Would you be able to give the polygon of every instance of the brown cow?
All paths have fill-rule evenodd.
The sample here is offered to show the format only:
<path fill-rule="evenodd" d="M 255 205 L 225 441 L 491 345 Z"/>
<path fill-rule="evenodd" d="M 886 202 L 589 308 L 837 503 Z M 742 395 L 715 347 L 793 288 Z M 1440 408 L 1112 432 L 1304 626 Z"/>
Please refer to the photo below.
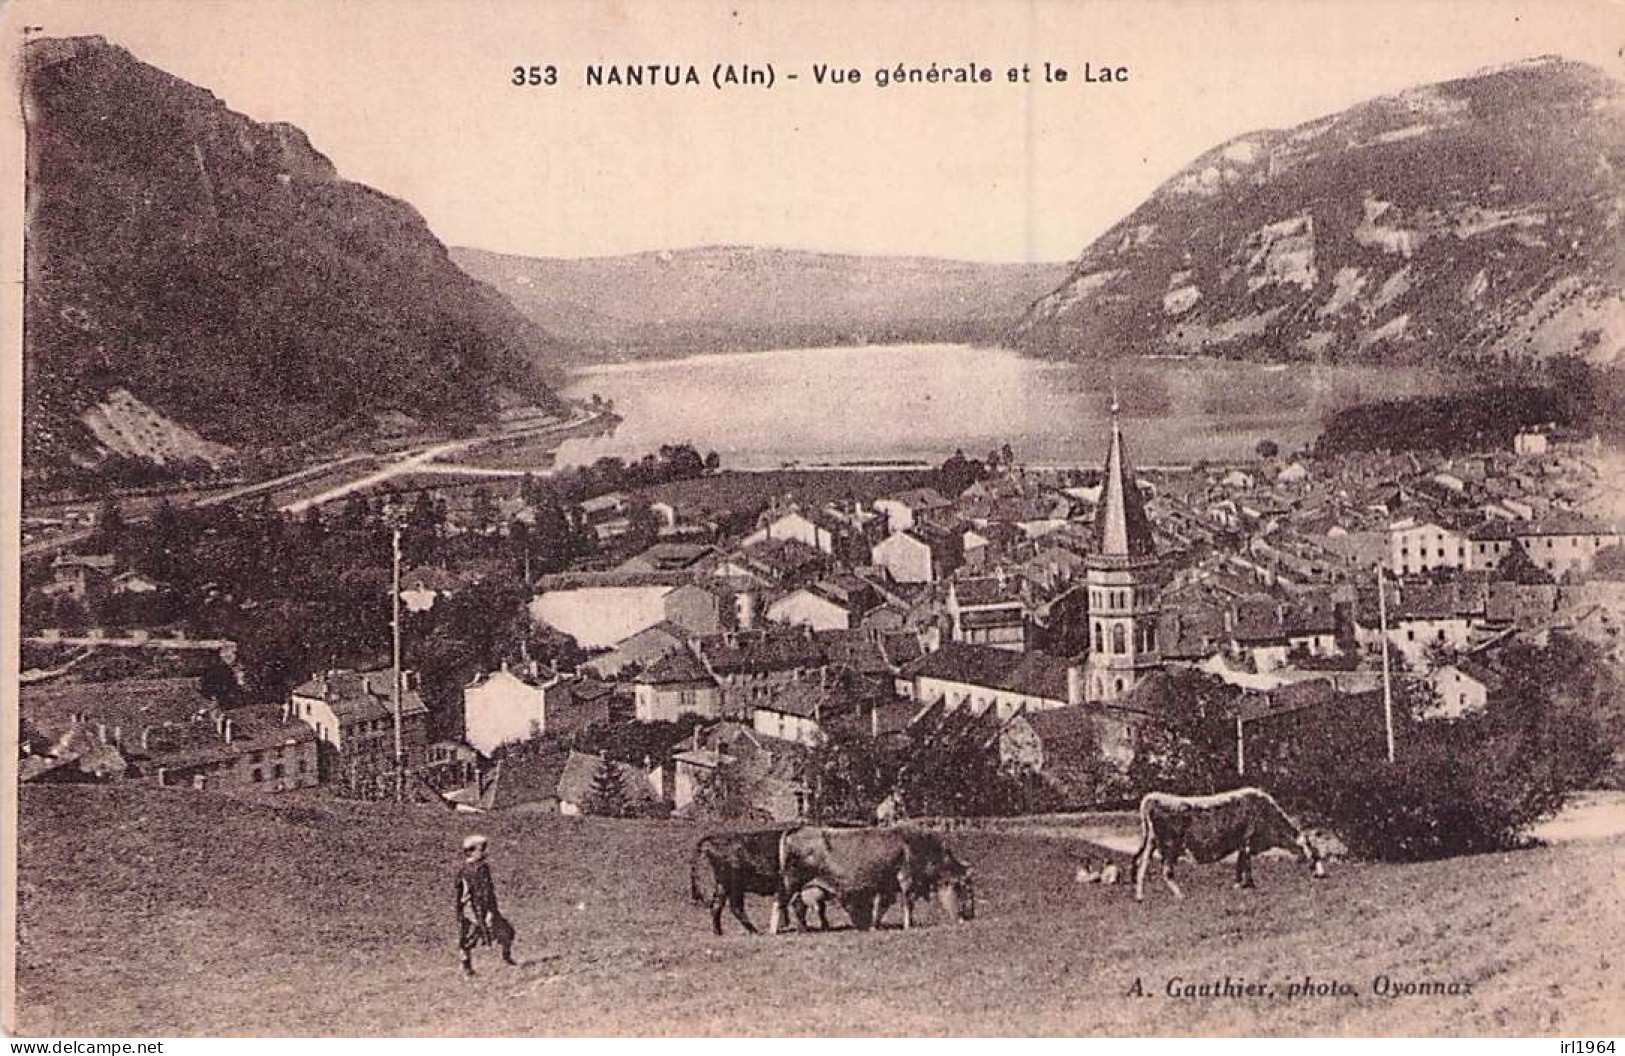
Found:
<path fill-rule="evenodd" d="M 969 871 L 934 834 L 899 829 L 804 827 L 788 830 L 780 840 L 780 887 L 774 910 L 773 931 L 777 931 L 792 898 L 810 885 L 825 889 L 846 901 L 857 928 L 879 927 L 885 911 L 894 900 L 902 903 L 904 929 L 912 927 L 914 900 L 935 893 L 948 916 L 961 921 L 974 918 L 974 892 Z M 870 915 L 855 910 L 866 898 L 875 907 Z"/>
<path fill-rule="evenodd" d="M 1232 853 L 1237 854 L 1236 887 L 1254 887 L 1250 856 L 1275 847 L 1298 851 L 1317 878 L 1325 875 L 1319 851 L 1267 792 L 1249 787 L 1212 795 L 1190 797 L 1154 792 L 1143 797 L 1139 808 L 1143 838 L 1134 860 L 1136 901 L 1143 901 L 1143 887 L 1153 848 L 1163 860 L 1163 880 L 1177 899 L 1184 895 L 1173 879 L 1174 862 L 1188 849 L 1199 863 L 1215 862 Z"/>

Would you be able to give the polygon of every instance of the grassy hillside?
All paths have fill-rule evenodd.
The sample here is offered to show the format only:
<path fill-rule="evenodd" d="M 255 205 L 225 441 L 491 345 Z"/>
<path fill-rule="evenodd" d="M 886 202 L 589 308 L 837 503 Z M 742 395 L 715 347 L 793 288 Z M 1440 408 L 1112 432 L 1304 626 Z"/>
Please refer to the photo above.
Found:
<path fill-rule="evenodd" d="M 740 246 L 722 246 L 571 260 L 529 258 L 454 247 L 451 258 L 465 271 L 499 289 L 535 323 L 574 347 L 571 354 L 583 360 L 661 357 L 697 352 L 931 341 L 993 341 L 1001 339 L 1036 299 L 1053 289 L 1068 273 L 1066 264 L 992 264 L 910 257 L 871 257 Z"/>
<path fill-rule="evenodd" d="M 494 865 L 505 910 L 519 928 L 521 968 L 503 970 L 485 955 L 477 982 L 458 978 L 450 891 L 458 841 L 476 822 L 440 812 L 312 801 L 252 804 L 180 791 L 28 787 L 22 796 L 19 1024 L 27 1035 L 255 1034 L 826 1033 L 1239 1033 L 1604 1034 L 1625 1031 L 1617 959 L 1625 944 L 1625 910 L 1618 899 L 1621 843 L 1596 843 L 1406 867 L 1343 864 L 1317 884 L 1286 860 L 1261 863 L 1259 893 L 1232 892 L 1226 866 L 1187 869 L 1189 900 L 1135 906 L 1128 890 L 1074 886 L 1073 861 L 1087 844 L 1026 836 L 963 833 L 952 840 L 978 871 L 980 919 L 960 927 L 933 921 L 921 930 L 770 937 L 710 936 L 706 915 L 687 900 L 687 854 L 697 830 L 681 824 L 508 816 L 477 821 L 495 839 Z M 1357 997 L 1174 1000 L 1160 995 L 1170 977 L 1202 982 L 1227 975 L 1284 986 L 1305 975 L 1354 983 Z M 1473 983 L 1471 996 L 1393 999 L 1370 995 L 1370 980 L 1377 975 Z M 1137 975 L 1157 997 L 1124 997 Z M 754 900 L 752 913 L 765 924 L 766 901 Z"/>

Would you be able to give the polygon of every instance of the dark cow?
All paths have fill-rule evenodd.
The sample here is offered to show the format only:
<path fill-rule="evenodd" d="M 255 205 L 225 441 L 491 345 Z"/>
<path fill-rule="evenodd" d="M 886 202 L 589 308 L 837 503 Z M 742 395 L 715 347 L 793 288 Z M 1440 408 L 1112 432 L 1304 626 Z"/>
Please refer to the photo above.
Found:
<path fill-rule="evenodd" d="M 887 909 L 893 901 L 902 903 L 904 929 L 912 927 L 913 902 L 934 892 L 950 917 L 962 921 L 974 918 L 974 893 L 969 870 L 934 834 L 897 829 L 863 829 L 805 826 L 786 831 L 780 840 L 780 885 L 773 915 L 773 931 L 777 931 L 792 898 L 811 885 L 824 889 L 844 900 L 858 928 L 879 927 Z M 865 902 L 874 908 L 870 913 L 861 912 Z"/>
<path fill-rule="evenodd" d="M 1173 877 L 1174 862 L 1188 849 L 1198 863 L 1210 863 L 1236 853 L 1236 887 L 1253 888 L 1251 856 L 1276 847 L 1299 852 L 1317 878 L 1325 875 L 1319 851 L 1267 792 L 1249 787 L 1212 795 L 1190 797 L 1154 792 L 1143 797 L 1139 808 L 1143 838 L 1134 860 L 1136 901 L 1143 901 L 1143 887 L 1153 848 L 1163 860 L 1163 880 L 1176 898 L 1184 897 Z"/>
<path fill-rule="evenodd" d="M 704 837 L 697 842 L 691 863 L 691 897 L 697 903 L 708 903 L 715 933 L 722 934 L 721 920 L 724 906 L 728 907 L 748 933 L 758 932 L 744 911 L 744 895 L 750 893 L 773 897 L 778 895 L 780 886 L 779 845 L 786 828 L 715 834 Z M 793 904 L 800 927 L 805 931 L 807 902 L 816 904 L 821 927 L 829 929 L 823 895 L 804 897 L 799 893 Z M 712 880 L 708 897 L 701 887 L 702 861 Z"/>

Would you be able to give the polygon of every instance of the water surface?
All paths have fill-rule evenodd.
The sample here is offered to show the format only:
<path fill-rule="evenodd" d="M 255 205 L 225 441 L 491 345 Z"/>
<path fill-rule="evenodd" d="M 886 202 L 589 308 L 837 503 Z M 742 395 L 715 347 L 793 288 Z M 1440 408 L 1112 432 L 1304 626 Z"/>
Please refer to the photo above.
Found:
<path fill-rule="evenodd" d="M 1027 358 L 1009 350 L 961 345 L 900 345 L 853 348 L 823 348 L 712 355 L 590 367 L 573 376 L 565 392 L 578 398 L 596 393 L 613 400 L 624 422 L 609 435 L 567 441 L 559 450 L 560 464 L 577 464 L 608 455 L 633 459 L 673 441 L 689 441 L 703 451 L 716 450 L 731 469 L 902 460 L 939 462 L 959 448 L 976 457 L 1007 444 L 1027 464 L 1093 465 L 1105 449 L 1110 394 L 1116 385 L 1134 458 L 1142 464 L 1249 456 L 1264 437 L 1289 450 L 1312 442 L 1328 413 L 1356 402 L 1446 389 L 1445 377 L 1408 368 L 1253 364 L 1200 359 L 1151 358 L 1084 364 Z"/>

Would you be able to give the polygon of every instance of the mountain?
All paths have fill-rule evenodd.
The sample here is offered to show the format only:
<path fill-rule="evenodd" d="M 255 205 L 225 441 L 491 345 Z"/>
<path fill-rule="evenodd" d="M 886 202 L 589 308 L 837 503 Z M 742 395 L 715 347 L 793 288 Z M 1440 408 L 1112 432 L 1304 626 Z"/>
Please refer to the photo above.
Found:
<path fill-rule="evenodd" d="M 97 37 L 31 41 L 25 55 L 29 206 L 25 363 L 25 462 L 32 477 L 77 467 L 223 460 L 230 454 L 370 428 L 380 418 L 462 428 L 514 403 L 559 404 L 535 365 L 550 355 L 554 342 L 494 290 L 459 271 L 419 214 L 405 203 L 343 178 L 297 127 L 260 123 L 230 110 L 210 92 L 165 73 Z"/>
<path fill-rule="evenodd" d="M 722 246 L 582 259 L 527 258 L 454 247 L 452 257 L 464 270 L 501 290 L 530 318 L 569 343 L 578 359 L 631 358 L 692 352 L 915 341 L 993 341 L 1004 335 L 1033 300 L 1063 280 L 1065 264 L 989 264 L 911 257 L 872 257 L 737 246 Z"/>
<path fill-rule="evenodd" d="M 1245 134 L 1202 155 L 1086 249 L 1064 282 L 1032 306 L 1012 334 L 1018 347 L 1056 356 L 1089 357 L 1134 354 L 1191 354 L 1249 359 L 1523 365 L 1552 355 L 1580 354 L 1599 364 L 1619 360 L 1625 347 L 1625 194 L 1625 93 L 1620 85 L 1582 63 L 1542 58 L 1377 99 L 1292 129 Z"/>

